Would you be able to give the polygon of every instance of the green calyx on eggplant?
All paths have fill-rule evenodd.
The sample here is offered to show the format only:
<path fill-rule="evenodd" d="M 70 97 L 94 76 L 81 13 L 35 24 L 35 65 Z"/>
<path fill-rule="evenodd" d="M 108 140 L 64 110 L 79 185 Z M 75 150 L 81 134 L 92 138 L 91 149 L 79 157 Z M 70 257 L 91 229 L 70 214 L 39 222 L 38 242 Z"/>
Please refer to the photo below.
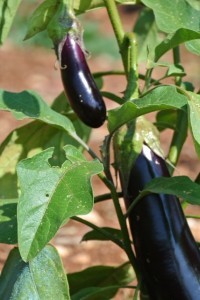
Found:
<path fill-rule="evenodd" d="M 59 45 L 56 50 L 59 60 L 61 67 L 61 75 L 64 88 L 65 92 L 67 96 L 71 106 L 80 119 L 87 125 L 90 127 L 97 128 L 101 126 L 104 122 L 106 118 L 106 109 L 105 104 L 99 90 L 89 69 L 85 56 L 85 54 L 80 45 L 80 39 L 74 34 L 68 33 L 66 37 Z"/>
<path fill-rule="evenodd" d="M 137 258 L 141 269 L 142 277 L 147 288 L 150 298 L 154 300 L 160 299 L 165 300 L 195 300 L 200 299 L 200 252 L 190 230 L 178 199 L 174 195 L 154 194 L 149 194 L 143 198 L 138 202 L 130 213 L 129 218 L 130 226 Z M 142 151 L 136 160 L 131 171 L 128 184 L 128 191 L 125 199 L 127 208 L 138 195 L 140 191 L 144 189 L 145 185 L 155 177 L 169 176 L 168 170 L 165 161 L 154 153 L 148 146 L 144 145 Z"/>

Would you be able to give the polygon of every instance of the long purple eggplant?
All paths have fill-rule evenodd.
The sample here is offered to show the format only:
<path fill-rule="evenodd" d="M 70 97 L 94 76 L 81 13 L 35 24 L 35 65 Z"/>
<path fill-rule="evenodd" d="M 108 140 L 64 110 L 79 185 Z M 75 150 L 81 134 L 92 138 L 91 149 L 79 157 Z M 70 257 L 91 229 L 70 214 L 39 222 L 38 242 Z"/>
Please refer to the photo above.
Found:
<path fill-rule="evenodd" d="M 200 252 L 188 226 L 187 222 L 178 199 L 174 195 L 154 194 L 150 194 L 141 199 L 134 207 L 129 216 L 130 227 L 132 235 L 137 258 L 141 269 L 143 279 L 148 291 L 149 295 L 152 300 L 196 300 L 200 299 Z M 169 174 L 164 160 L 156 155 L 148 146 L 143 145 L 143 149 L 132 168 L 128 185 L 128 194 L 125 199 L 127 207 L 130 205 L 147 183 L 156 177 L 169 176 Z"/>
<path fill-rule="evenodd" d="M 76 39 L 73 35 L 68 34 L 62 46 L 61 53 L 60 52 L 61 74 L 62 80 L 65 92 L 73 109 L 82 121 L 87 125 L 94 128 L 100 127 L 104 122 L 106 118 L 106 108 L 104 102 L 88 67 L 85 55 Z"/>

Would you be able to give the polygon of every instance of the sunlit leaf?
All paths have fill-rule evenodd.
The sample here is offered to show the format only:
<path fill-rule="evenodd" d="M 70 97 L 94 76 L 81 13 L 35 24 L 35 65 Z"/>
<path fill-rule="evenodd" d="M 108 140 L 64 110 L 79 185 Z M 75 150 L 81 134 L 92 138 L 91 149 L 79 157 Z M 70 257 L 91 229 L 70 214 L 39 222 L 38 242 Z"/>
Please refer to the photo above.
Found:
<path fill-rule="evenodd" d="M 199 10 L 196 9 L 196 6 L 190 4 L 193 1 L 181 0 L 176 1 L 166 0 L 142 0 L 143 3 L 152 9 L 155 15 L 156 22 L 160 30 L 167 33 L 172 33 L 176 32 L 179 28 L 189 29 L 194 31 L 199 32 L 199 27 L 200 17 Z M 200 40 L 195 40 L 187 43 L 187 46 L 189 50 L 197 54 L 200 54 Z"/>
<path fill-rule="evenodd" d="M 189 177 L 185 176 L 175 176 L 170 178 L 166 177 L 155 178 L 145 186 L 144 190 L 141 193 L 141 195 L 146 194 L 144 193 L 149 192 L 161 194 L 169 194 L 175 195 L 180 198 L 191 204 L 196 205 L 200 205 L 200 201 L 199 197 L 200 193 L 200 185 L 192 181 Z"/>
<path fill-rule="evenodd" d="M 53 153 L 53 149 L 48 149 L 28 159 L 22 160 L 18 165 L 17 169 L 21 191 L 21 195 L 19 199 L 18 210 L 18 240 L 21 255 L 25 261 L 32 259 L 49 241 L 56 233 L 60 226 L 72 216 L 89 213 L 93 206 L 93 195 L 90 180 L 92 176 L 102 171 L 102 166 L 97 160 L 93 161 L 87 161 L 84 157 L 75 147 L 69 145 L 64 147 L 67 159 L 60 167 L 51 167 L 49 161 Z"/>
<path fill-rule="evenodd" d="M 128 101 L 118 108 L 109 111 L 108 118 L 108 127 L 110 132 L 113 132 L 124 124 L 134 119 L 139 116 L 153 111 L 160 110 L 175 108 L 181 109 L 187 102 L 187 97 L 177 92 L 176 87 L 172 86 L 161 86 L 152 90 L 147 94 L 140 98 L 133 101 Z"/>

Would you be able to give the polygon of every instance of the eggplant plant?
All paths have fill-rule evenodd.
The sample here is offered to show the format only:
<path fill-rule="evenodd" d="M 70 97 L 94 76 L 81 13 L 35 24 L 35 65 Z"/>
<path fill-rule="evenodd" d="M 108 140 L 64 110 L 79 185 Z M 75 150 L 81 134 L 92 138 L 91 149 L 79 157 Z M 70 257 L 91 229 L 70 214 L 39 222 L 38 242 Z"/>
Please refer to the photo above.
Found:
<path fill-rule="evenodd" d="M 17 120 L 26 119 L 31 122 L 12 131 L 0 145 L 0 243 L 13 246 L 6 260 L 0 276 L 0 300 L 38 299 L 105 300 L 123 298 L 122 290 L 128 291 L 124 299 L 177 300 L 196 300 L 200 298 L 200 255 L 199 244 L 192 234 L 186 218 L 200 218 L 198 214 L 187 216 L 185 210 L 188 205 L 200 205 L 199 173 L 195 174 L 196 180 L 173 172 L 178 170 L 183 147 L 188 144 L 187 135 L 191 136 L 196 157 L 200 158 L 200 88 L 195 82 L 188 82 L 186 69 L 182 57 L 186 52 L 194 59 L 200 55 L 200 8 L 198 1 L 188 0 L 171 1 L 161 0 L 45 0 L 30 14 L 25 40 L 46 32 L 54 50 L 60 71 L 59 77 L 64 90 L 50 105 L 32 89 L 16 92 L 0 89 L 0 110 L 10 112 Z M 92 229 L 83 236 L 82 241 L 99 240 L 104 248 L 110 240 L 125 253 L 126 260 L 120 265 L 117 259 L 114 266 L 92 266 L 74 273 L 64 269 L 61 257 L 51 242 L 62 226 L 67 226 L 70 219 Z M 84 41 L 85 18 L 79 16 L 89 16 L 94 9 L 107 11 L 106 18 L 111 24 L 122 64 L 120 69 L 97 70 L 92 74 Z M 113 202 L 113 216 L 119 224 L 118 228 L 99 226 L 82 218 L 95 208 L 95 203 Z M 22 1 L 3 0 L 0 4 L 0 43 L 3 47 Z M 123 76 L 126 82 L 122 94 L 116 89 L 105 91 L 102 84 L 107 76 Z M 102 125 L 107 134 L 100 137 L 100 154 L 88 145 L 91 132 Z M 93 196 L 92 176 L 98 176 L 109 192 Z M 121 15 L 129 6 L 133 19 L 126 33 Z M 168 149 L 164 151 L 160 136 L 164 132 L 171 132 L 167 137 Z M 115 108 L 105 110 L 109 101 L 115 101 Z M 148 118 L 148 114 L 154 112 L 154 120 Z M 99 42 L 104 36 L 96 33 Z M 110 253 L 114 258 L 117 253 Z"/>

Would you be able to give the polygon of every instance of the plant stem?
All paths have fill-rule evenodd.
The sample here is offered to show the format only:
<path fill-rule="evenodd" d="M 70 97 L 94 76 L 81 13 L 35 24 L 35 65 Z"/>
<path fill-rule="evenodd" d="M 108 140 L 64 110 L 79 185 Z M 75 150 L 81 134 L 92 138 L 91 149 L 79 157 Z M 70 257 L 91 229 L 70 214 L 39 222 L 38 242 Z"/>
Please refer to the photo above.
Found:
<path fill-rule="evenodd" d="M 95 197 L 94 202 L 97 203 L 102 202 L 100 201 L 108 200 L 112 199 L 112 197 L 111 193 L 107 193 L 107 194 L 100 195 Z M 119 198 L 123 197 L 123 193 L 121 192 L 119 192 L 117 193 Z"/>
<path fill-rule="evenodd" d="M 118 44 L 120 51 L 121 49 L 123 44 L 124 38 L 124 32 L 120 17 L 119 16 L 119 15 L 116 4 L 114 0 L 104 0 L 104 3 L 107 9 L 108 14 L 114 31 Z"/>
<path fill-rule="evenodd" d="M 129 46 L 124 48 L 127 49 L 128 49 L 126 57 L 127 57 L 127 63 L 126 61 L 128 76 L 128 82 L 124 97 L 125 101 L 126 101 L 137 98 L 139 97 L 138 88 L 138 80 L 139 76 L 138 74 L 137 55 L 137 42 L 135 36 L 133 32 L 129 33 L 126 33 L 124 39 L 124 44 L 127 40 L 128 45 Z"/>
<path fill-rule="evenodd" d="M 115 188 L 111 182 L 101 173 L 99 176 L 111 192 L 112 197 L 114 205 L 118 219 L 122 233 L 124 245 L 124 249 L 129 259 L 129 260 L 133 267 L 135 271 L 138 280 L 139 282 L 140 277 L 140 273 L 138 265 L 134 254 L 132 250 L 130 238 L 129 240 L 129 234 L 126 222 L 126 220 L 123 214 L 119 201 L 118 195 Z"/>
<path fill-rule="evenodd" d="M 70 218 L 85 225 L 93 229 L 102 234 L 117 245 L 121 248 L 123 249 L 124 248 L 122 242 L 118 239 L 114 237 L 114 236 L 104 229 L 99 227 L 88 221 L 76 216 Z"/>
<path fill-rule="evenodd" d="M 106 8 L 112 25 L 116 38 L 119 48 L 119 52 L 120 52 L 124 68 L 127 79 L 128 77 L 127 66 L 126 62 L 127 62 L 126 56 L 124 52 L 124 38 L 125 34 L 117 8 L 115 1 L 116 0 L 104 0 L 104 3 Z"/>
<path fill-rule="evenodd" d="M 187 137 L 188 125 L 188 119 L 186 109 L 184 110 L 180 110 L 177 112 L 178 116 L 177 117 L 176 128 L 174 132 L 170 147 L 168 155 L 168 159 L 172 165 L 171 167 L 169 164 L 169 170 L 172 175 L 174 169 L 173 166 L 176 166 L 177 163 L 183 146 Z"/>
<path fill-rule="evenodd" d="M 187 111 L 185 107 L 184 109 L 177 112 L 178 116 L 177 115 L 176 129 L 174 132 L 169 151 L 168 155 L 168 159 L 174 167 L 177 163 L 183 146 L 187 137 L 188 126 L 188 122 Z M 176 65 L 180 64 L 180 53 L 179 48 L 178 46 L 173 49 L 173 54 L 174 64 Z M 179 75 L 175 79 L 176 85 L 179 86 L 181 85 L 182 79 Z M 172 175 L 174 169 L 173 167 L 169 167 L 169 170 Z"/>

